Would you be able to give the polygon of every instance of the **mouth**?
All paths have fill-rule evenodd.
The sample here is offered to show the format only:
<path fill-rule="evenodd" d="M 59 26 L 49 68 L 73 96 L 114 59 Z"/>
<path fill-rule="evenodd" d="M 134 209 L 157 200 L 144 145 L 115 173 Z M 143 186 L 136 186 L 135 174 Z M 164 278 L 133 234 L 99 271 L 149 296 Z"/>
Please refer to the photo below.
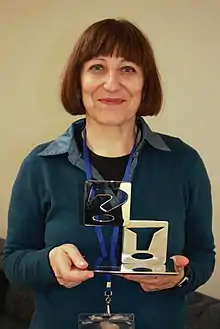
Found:
<path fill-rule="evenodd" d="M 126 101 L 124 99 L 116 98 L 101 98 L 97 100 L 99 100 L 99 102 L 101 102 L 102 104 L 109 105 L 120 105 L 124 102 Z"/>

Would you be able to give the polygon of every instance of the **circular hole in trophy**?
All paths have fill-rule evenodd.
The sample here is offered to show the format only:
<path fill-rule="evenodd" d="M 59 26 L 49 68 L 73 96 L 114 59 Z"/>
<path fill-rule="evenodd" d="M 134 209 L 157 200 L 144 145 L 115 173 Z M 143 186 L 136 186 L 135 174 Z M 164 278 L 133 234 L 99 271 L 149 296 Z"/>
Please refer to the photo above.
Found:
<path fill-rule="evenodd" d="M 108 223 L 114 221 L 115 217 L 114 219 L 114 216 L 107 214 L 100 214 L 102 215 L 97 215 L 92 217 L 93 221 L 95 222 L 104 223 Z"/>
<path fill-rule="evenodd" d="M 132 254 L 131 257 L 135 259 L 145 260 L 153 258 L 153 255 L 149 253 L 134 253 L 136 254 Z"/>
<path fill-rule="evenodd" d="M 138 268 L 133 268 L 132 271 L 137 272 L 152 272 L 152 269 L 151 269 L 144 267 L 136 267 Z"/>

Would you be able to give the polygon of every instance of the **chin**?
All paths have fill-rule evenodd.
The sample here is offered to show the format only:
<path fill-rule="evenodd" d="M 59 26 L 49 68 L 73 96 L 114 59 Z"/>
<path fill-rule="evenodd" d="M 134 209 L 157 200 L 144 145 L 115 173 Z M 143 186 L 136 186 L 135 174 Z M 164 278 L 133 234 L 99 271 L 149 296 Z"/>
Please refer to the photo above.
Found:
<path fill-rule="evenodd" d="M 123 125 L 124 124 L 127 122 L 132 120 L 132 118 L 98 118 L 97 122 L 102 125 L 110 126 L 114 127 Z"/>
<path fill-rule="evenodd" d="M 125 116 L 126 115 L 120 115 L 120 113 L 113 112 L 111 113 L 99 113 L 99 115 L 94 118 L 97 122 L 97 123 L 108 126 L 120 126 L 130 121 L 135 121 L 136 115 L 136 113 Z"/>

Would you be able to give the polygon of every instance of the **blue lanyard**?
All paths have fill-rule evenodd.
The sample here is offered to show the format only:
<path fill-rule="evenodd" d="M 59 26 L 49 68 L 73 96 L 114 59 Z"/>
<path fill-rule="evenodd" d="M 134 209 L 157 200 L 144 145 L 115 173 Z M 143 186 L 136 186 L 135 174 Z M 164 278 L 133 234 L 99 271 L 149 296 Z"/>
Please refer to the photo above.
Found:
<path fill-rule="evenodd" d="M 85 166 L 87 180 L 91 180 L 92 178 L 91 163 L 88 149 L 86 139 L 86 131 L 84 128 L 83 137 L 83 150 L 84 154 Z M 119 233 L 119 226 L 115 226 L 113 229 L 112 238 L 111 237 L 110 257 L 112 266 L 116 265 L 116 250 L 118 241 Z M 95 229 L 99 244 L 101 253 L 101 256 L 98 260 L 96 265 L 99 265 L 103 259 L 107 257 L 108 253 L 107 252 L 105 241 L 103 236 L 102 229 L 100 226 L 96 226 Z M 130 154 L 126 167 L 123 179 L 124 182 L 129 181 L 130 176 L 131 166 L 135 150 L 135 144 Z M 111 274 L 108 273 L 106 276 L 106 291 L 111 291 Z"/>

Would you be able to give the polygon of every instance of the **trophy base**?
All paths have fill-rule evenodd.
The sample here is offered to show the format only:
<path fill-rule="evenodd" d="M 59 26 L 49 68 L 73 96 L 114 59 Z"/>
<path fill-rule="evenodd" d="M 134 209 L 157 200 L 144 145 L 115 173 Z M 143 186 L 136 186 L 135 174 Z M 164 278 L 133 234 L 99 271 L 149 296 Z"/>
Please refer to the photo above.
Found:
<path fill-rule="evenodd" d="M 165 265 L 151 264 L 152 265 L 146 264 L 128 263 L 115 266 L 107 265 L 100 265 L 93 268 L 89 266 L 89 269 L 95 272 L 100 273 L 120 274 L 147 275 L 177 275 L 178 273 L 175 268 L 174 262 L 173 259 L 169 259 Z"/>

